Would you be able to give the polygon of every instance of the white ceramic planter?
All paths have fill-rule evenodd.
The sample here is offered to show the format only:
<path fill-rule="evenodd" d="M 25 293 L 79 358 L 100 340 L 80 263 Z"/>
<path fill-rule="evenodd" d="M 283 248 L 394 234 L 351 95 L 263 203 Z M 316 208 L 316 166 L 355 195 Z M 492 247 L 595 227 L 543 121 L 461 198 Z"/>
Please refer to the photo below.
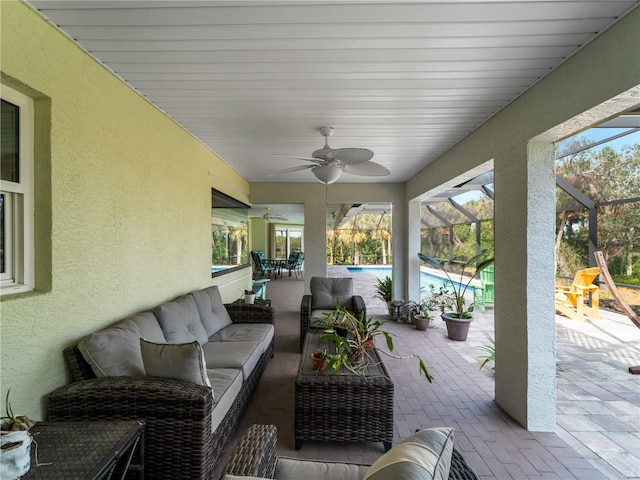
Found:
<path fill-rule="evenodd" d="M 0 477 L 4 480 L 15 480 L 26 474 L 30 468 L 30 452 L 32 439 L 28 431 L 12 431 L 10 432 L 3 432 L 0 436 L 0 444 L 2 447 L 2 455 L 0 455 Z"/>

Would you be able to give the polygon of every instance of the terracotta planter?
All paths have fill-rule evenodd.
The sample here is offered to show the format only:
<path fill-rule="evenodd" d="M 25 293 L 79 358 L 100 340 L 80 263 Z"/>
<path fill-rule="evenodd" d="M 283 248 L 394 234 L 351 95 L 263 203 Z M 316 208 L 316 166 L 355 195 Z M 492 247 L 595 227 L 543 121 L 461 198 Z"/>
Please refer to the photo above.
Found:
<path fill-rule="evenodd" d="M 469 329 L 470 323 L 474 318 L 462 319 L 464 318 L 457 318 L 455 313 L 443 313 L 441 318 L 445 321 L 447 329 L 448 338 L 458 341 L 466 341 Z"/>
<path fill-rule="evenodd" d="M 372 338 L 369 339 L 364 341 L 363 344 L 365 351 L 371 351 L 374 347 L 374 339 Z"/>
<path fill-rule="evenodd" d="M 320 358 L 316 357 L 313 353 L 310 356 L 312 361 L 313 369 L 316 371 L 322 371 L 326 368 L 327 360 L 326 358 Z"/>
<path fill-rule="evenodd" d="M 428 329 L 431 319 L 416 315 L 416 316 L 413 317 L 413 323 L 418 331 L 424 331 Z"/>

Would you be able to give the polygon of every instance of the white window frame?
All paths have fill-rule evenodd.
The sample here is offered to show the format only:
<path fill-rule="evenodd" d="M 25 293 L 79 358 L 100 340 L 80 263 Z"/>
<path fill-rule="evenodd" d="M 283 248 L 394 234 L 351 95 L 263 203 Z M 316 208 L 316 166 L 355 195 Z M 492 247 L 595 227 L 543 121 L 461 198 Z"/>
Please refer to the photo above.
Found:
<path fill-rule="evenodd" d="M 34 247 L 34 105 L 34 100 L 4 85 L 0 85 L 0 98 L 19 107 L 20 111 L 19 120 L 19 182 L 0 181 L 0 189 L 5 198 L 5 266 L 6 273 L 0 275 L 0 295 L 4 295 L 30 291 L 35 288 Z"/>

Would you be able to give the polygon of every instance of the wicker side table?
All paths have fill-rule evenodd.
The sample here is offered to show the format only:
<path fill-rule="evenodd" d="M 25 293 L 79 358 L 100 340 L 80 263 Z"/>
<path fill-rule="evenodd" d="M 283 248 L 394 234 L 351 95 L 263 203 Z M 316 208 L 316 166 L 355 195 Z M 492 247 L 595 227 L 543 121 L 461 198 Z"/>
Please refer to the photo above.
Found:
<path fill-rule="evenodd" d="M 29 430 L 34 440 L 31 451 L 31 469 L 22 479 L 82 480 L 89 479 L 101 480 L 106 479 L 123 479 L 128 472 L 136 472 L 139 480 L 144 479 L 144 435 L 145 423 L 141 421 L 98 421 L 81 423 L 69 422 L 39 422 Z"/>
<path fill-rule="evenodd" d="M 295 415 L 294 424 L 295 446 L 297 450 L 301 448 L 304 440 L 337 441 L 361 441 L 383 442 L 385 450 L 390 450 L 393 436 L 394 386 L 383 363 L 375 349 L 370 353 L 370 365 L 366 369 L 364 377 L 356 375 L 346 370 L 337 374 L 332 374 L 314 371 L 311 365 L 310 354 L 318 348 L 327 349 L 330 345 L 323 345 L 319 338 L 322 334 L 309 332 L 306 337 L 301 360 L 295 383 Z"/>

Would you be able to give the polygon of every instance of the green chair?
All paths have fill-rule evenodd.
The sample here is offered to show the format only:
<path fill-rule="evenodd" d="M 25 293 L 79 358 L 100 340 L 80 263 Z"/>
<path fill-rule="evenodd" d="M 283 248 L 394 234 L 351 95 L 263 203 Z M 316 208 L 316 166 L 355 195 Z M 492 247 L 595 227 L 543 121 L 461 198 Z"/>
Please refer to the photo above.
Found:
<path fill-rule="evenodd" d="M 480 272 L 480 286 L 474 286 L 474 304 L 480 307 L 481 312 L 485 312 L 486 303 L 495 303 L 494 273 L 494 266 L 490 265 Z"/>

